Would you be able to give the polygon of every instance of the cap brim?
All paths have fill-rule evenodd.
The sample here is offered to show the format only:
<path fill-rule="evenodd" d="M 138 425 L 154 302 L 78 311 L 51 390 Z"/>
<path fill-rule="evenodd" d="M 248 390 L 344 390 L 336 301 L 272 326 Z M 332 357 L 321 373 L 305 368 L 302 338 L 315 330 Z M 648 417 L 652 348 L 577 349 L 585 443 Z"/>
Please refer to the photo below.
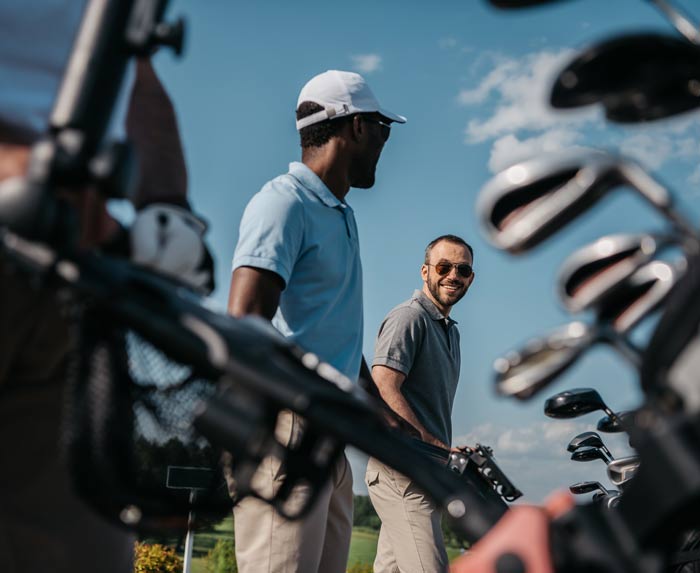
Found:
<path fill-rule="evenodd" d="M 383 109 L 378 109 L 378 113 L 393 122 L 400 123 L 406 123 L 407 119 L 405 117 L 393 113 Z"/>

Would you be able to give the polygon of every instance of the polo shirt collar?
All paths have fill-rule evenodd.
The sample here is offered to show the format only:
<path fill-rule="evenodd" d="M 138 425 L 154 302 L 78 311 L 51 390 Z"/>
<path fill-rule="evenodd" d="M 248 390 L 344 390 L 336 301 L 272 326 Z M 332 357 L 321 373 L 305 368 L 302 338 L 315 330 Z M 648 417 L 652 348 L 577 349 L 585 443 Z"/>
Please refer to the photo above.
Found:
<path fill-rule="evenodd" d="M 292 162 L 289 166 L 289 173 L 294 177 L 306 188 L 315 194 L 319 199 L 323 203 L 327 206 L 334 208 L 346 205 L 337 198 L 328 188 L 318 176 L 311 169 L 301 162 Z"/>
<path fill-rule="evenodd" d="M 447 321 L 448 324 L 457 324 L 457 322 L 449 317 L 445 317 L 430 298 L 428 298 L 422 290 L 416 289 L 413 294 L 413 298 L 422 306 L 433 320 Z"/>

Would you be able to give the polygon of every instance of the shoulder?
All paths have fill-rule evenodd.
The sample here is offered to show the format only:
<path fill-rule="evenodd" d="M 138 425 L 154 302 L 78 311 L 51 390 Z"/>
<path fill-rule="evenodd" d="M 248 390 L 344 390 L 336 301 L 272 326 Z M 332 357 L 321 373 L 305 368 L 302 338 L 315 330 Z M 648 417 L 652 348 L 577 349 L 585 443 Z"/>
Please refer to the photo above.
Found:
<path fill-rule="evenodd" d="M 294 183 L 292 178 L 287 175 L 281 175 L 266 183 L 250 200 L 246 208 L 246 216 L 252 216 L 272 215 L 278 217 L 286 214 L 293 216 L 302 216 L 304 209 L 303 195 Z"/>
<path fill-rule="evenodd" d="M 405 301 L 393 308 L 385 317 L 383 324 L 404 325 L 407 327 L 411 326 L 415 327 L 425 325 L 429 317 L 427 313 L 423 308 L 414 298 Z"/>

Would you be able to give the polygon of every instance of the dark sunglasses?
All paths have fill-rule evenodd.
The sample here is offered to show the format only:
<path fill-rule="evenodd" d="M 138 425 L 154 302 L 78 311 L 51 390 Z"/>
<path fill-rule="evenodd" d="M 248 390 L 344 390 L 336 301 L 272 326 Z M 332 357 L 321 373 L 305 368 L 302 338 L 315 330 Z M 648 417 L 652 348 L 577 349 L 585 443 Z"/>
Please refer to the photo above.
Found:
<path fill-rule="evenodd" d="M 391 131 L 391 125 L 379 119 L 369 116 L 362 116 L 362 119 L 366 121 L 372 122 L 380 126 L 380 133 L 382 140 L 386 142 L 389 138 Z"/>
<path fill-rule="evenodd" d="M 471 276 L 473 272 L 472 266 L 468 264 L 464 263 L 461 264 L 445 262 L 440 262 L 434 265 L 426 263 L 427 266 L 434 266 L 436 271 L 438 275 L 443 276 L 449 274 L 453 267 L 456 269 L 458 274 L 462 277 L 467 278 Z"/>

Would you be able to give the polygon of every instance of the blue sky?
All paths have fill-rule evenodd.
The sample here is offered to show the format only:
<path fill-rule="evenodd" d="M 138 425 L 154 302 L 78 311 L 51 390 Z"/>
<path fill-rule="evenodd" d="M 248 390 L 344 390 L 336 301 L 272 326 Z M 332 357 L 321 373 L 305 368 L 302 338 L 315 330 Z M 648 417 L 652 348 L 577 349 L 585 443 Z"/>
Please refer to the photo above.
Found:
<path fill-rule="evenodd" d="M 495 10 L 480 0 L 357 0 L 351 3 L 211 0 L 204 2 L 175 1 L 170 14 L 185 14 L 189 23 L 189 44 L 183 60 L 159 54 L 155 61 L 177 107 L 186 148 L 194 204 L 211 222 L 210 240 L 218 266 L 215 299 L 223 307 L 228 291 L 231 258 L 244 205 L 263 183 L 287 169 L 287 164 L 300 156 L 293 115 L 299 90 L 310 77 L 328 69 L 348 69 L 363 72 L 383 106 L 408 117 L 408 124 L 394 128 L 379 165 L 377 183 L 372 190 L 352 190 L 347 199 L 356 211 L 361 240 L 365 303 L 365 355 L 371 358 L 376 330 L 386 312 L 421 286 L 419 271 L 423 249 L 434 236 L 450 232 L 463 236 L 475 246 L 476 281 L 467 297 L 452 311 L 462 334 L 462 373 L 453 416 L 456 442 L 482 441 L 494 447 L 497 458 L 530 501 L 541 501 L 548 491 L 585 479 L 603 479 L 602 463 L 579 464 L 569 461 L 563 447 L 574 434 L 593 427 L 598 414 L 571 421 L 553 421 L 542 416 L 542 402 L 549 394 L 577 386 L 595 386 L 614 409 L 633 408 L 641 398 L 633 373 L 607 348 L 593 350 L 571 371 L 527 404 L 495 396 L 490 368 L 495 358 L 530 338 L 570 319 L 553 296 L 558 265 L 576 248 L 608 233 L 660 229 L 664 222 L 629 191 L 617 194 L 530 255 L 517 259 L 498 252 L 483 241 L 473 207 L 480 188 L 498 169 L 541 151 L 583 146 L 614 148 L 636 157 L 675 189 L 680 203 L 693 220 L 698 220 L 700 189 L 700 125 L 693 114 L 660 125 L 620 128 L 605 123 L 598 109 L 560 115 L 546 108 L 547 82 L 577 49 L 615 33 L 644 29 L 672 33 L 669 26 L 648 3 L 640 0 L 572 0 L 543 8 L 509 13 Z M 355 490 L 363 492 L 361 460 L 354 456 Z M 623 438 L 609 439 L 614 454 L 626 452 Z"/>

